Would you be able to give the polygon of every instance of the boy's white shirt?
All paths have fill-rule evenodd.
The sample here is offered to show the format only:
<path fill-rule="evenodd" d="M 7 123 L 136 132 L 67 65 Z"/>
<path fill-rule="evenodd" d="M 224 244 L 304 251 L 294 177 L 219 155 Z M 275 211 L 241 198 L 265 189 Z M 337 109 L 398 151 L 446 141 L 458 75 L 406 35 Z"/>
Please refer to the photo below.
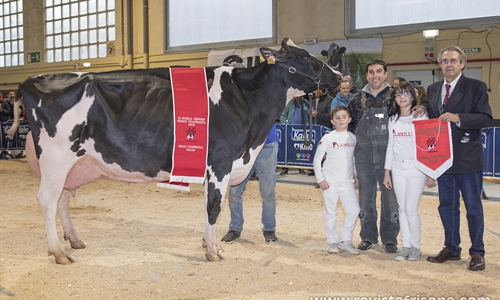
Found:
<path fill-rule="evenodd" d="M 353 176 L 356 172 L 355 167 L 354 154 L 354 150 L 356 143 L 356 139 L 355 135 L 348 131 L 339 132 L 335 130 L 329 133 L 322 138 L 317 147 L 313 163 L 314 170 L 317 182 L 320 182 L 327 178 L 329 178 L 328 182 L 345 183 L 354 183 Z M 325 153 L 328 154 L 322 168 L 321 166 L 322 159 Z"/>

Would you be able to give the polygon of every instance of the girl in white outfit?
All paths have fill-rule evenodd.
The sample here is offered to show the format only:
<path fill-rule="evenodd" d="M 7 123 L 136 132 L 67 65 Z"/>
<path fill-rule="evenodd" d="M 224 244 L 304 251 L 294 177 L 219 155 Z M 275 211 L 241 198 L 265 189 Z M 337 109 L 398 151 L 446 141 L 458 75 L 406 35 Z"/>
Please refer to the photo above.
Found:
<path fill-rule="evenodd" d="M 348 108 L 344 106 L 337 106 L 330 112 L 331 122 L 336 128 L 322 138 L 317 147 L 313 163 L 315 175 L 323 196 L 324 202 L 324 222 L 326 235 L 329 246 L 328 253 L 336 253 L 339 249 L 352 254 L 359 254 L 359 252 L 352 244 L 352 239 L 354 227 L 360 211 L 359 204 L 355 189 L 358 184 L 357 176 L 354 165 L 354 149 L 356 142 L 355 136 L 346 129 L 351 120 Z M 345 211 L 345 217 L 341 232 L 340 242 L 337 230 L 337 204 L 339 197 Z M 320 166 L 324 158 L 323 168 Z"/>
<path fill-rule="evenodd" d="M 389 136 L 385 164 L 384 185 L 389 190 L 393 188 L 396 195 L 399 207 L 399 216 L 400 230 L 403 248 L 398 253 L 395 257 L 395 260 L 409 260 L 413 261 L 421 259 L 420 242 L 420 232 L 421 226 L 418 208 L 424 187 L 424 183 L 428 187 L 435 187 L 434 180 L 421 172 L 415 167 L 415 146 L 412 135 L 412 120 L 427 119 L 427 115 L 419 118 L 414 118 L 411 110 L 416 104 L 416 96 L 414 88 L 411 83 L 404 82 L 394 89 L 393 96 L 395 100 L 395 104 L 389 113 L 390 117 L 388 127 Z M 391 170 L 392 172 L 392 182 L 391 179 Z"/>

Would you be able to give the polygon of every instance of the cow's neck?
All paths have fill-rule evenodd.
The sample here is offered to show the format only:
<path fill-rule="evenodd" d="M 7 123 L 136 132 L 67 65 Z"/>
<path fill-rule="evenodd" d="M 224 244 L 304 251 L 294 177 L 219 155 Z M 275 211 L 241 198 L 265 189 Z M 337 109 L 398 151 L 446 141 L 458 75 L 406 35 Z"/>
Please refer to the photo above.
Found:
<path fill-rule="evenodd" d="M 246 99 L 251 101 L 249 104 L 251 119 L 250 129 L 251 133 L 248 137 L 254 137 L 253 141 L 249 141 L 253 147 L 264 143 L 271 127 L 276 121 L 285 107 L 286 101 L 286 89 L 281 80 L 282 75 L 276 74 L 270 75 L 270 72 L 282 72 L 282 70 L 263 63 L 252 68 L 239 73 L 235 75 L 235 81 L 241 89 Z"/>

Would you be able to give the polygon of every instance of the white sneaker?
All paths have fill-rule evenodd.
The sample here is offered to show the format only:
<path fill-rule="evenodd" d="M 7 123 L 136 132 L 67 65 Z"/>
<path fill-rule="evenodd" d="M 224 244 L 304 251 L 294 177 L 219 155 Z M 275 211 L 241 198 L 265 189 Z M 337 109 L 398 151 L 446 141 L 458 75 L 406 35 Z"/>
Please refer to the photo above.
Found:
<path fill-rule="evenodd" d="M 409 256 L 411 252 L 409 247 L 403 247 L 394 258 L 395 260 L 402 261 L 406 260 Z"/>
<path fill-rule="evenodd" d="M 330 246 L 329 247 L 327 251 L 329 253 L 337 253 L 338 251 L 338 244 L 336 243 L 332 243 L 328 245 Z"/>
<path fill-rule="evenodd" d="M 415 261 L 420 260 L 420 259 L 422 255 L 420 249 L 411 247 L 410 252 L 410 254 L 407 259 L 410 261 Z"/>
<path fill-rule="evenodd" d="M 359 252 L 350 241 L 345 241 L 340 243 L 338 248 L 341 250 L 342 250 L 351 254 L 355 254 L 355 255 L 359 254 Z"/>

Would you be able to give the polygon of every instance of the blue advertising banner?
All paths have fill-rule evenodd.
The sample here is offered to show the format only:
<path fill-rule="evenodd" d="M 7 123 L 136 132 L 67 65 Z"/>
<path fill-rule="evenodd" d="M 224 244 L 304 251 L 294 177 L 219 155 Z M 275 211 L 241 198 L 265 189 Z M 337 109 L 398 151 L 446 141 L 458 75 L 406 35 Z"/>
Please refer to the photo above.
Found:
<path fill-rule="evenodd" d="M 323 135 L 329 133 L 330 129 L 326 127 L 318 125 L 313 125 L 311 132 L 308 125 L 305 133 L 301 124 L 278 124 L 278 140 L 279 144 L 278 153 L 278 167 L 294 167 L 313 170 L 313 160 L 317 145 Z M 307 145 L 307 141 L 311 140 L 311 144 Z"/>
<path fill-rule="evenodd" d="M 26 142 L 26 136 L 30 129 L 27 121 L 21 121 L 18 131 L 14 134 L 13 138 L 7 137 L 7 131 L 11 128 L 13 123 L 11 120 L 7 122 L 0 122 L 1 131 L 0 132 L 0 149 L 7 150 L 24 150 Z"/>
<path fill-rule="evenodd" d="M 493 171 L 494 169 L 493 160 L 494 162 L 494 149 L 495 147 L 494 142 L 495 128 L 484 128 L 482 131 L 483 160 L 484 162 L 483 171 L 483 177 L 492 177 L 494 173 Z"/>

